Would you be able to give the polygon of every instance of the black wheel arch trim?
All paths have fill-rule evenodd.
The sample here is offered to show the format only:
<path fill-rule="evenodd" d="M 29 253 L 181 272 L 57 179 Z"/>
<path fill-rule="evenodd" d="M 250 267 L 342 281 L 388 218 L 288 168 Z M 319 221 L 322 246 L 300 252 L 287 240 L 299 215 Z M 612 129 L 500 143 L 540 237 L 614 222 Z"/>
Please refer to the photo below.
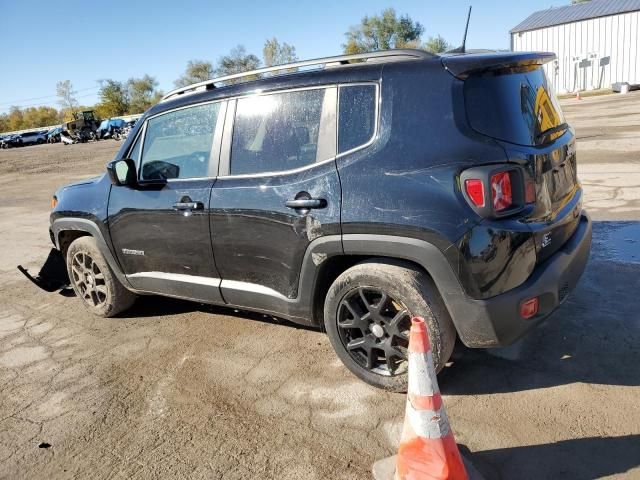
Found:
<path fill-rule="evenodd" d="M 431 276 L 451 316 L 457 331 L 464 343 L 473 338 L 475 343 L 479 335 L 486 335 L 489 341 L 494 335 L 490 325 L 485 325 L 481 318 L 475 319 L 474 309 L 470 307 L 475 301 L 466 295 L 445 253 L 434 245 L 424 240 L 408 237 L 377 234 L 344 234 L 339 246 L 340 235 L 322 237 L 311 243 L 306 251 L 302 266 L 297 299 L 291 301 L 297 304 L 298 316 L 309 319 L 312 315 L 315 290 L 318 280 L 319 266 L 313 262 L 319 253 L 326 253 L 330 256 L 340 255 L 351 256 L 380 257 L 406 261 L 419 265 Z M 482 328 L 474 328 L 478 321 L 482 324 Z"/>
<path fill-rule="evenodd" d="M 126 278 L 116 258 L 110 248 L 102 232 L 97 224 L 93 221 L 89 219 L 77 218 L 58 218 L 53 221 L 50 228 L 52 233 L 56 248 L 60 249 L 60 233 L 68 231 L 79 231 L 86 232 L 96 240 L 98 248 L 104 257 L 107 263 L 118 279 L 128 290 L 134 290 Z"/>
<path fill-rule="evenodd" d="M 432 278 L 449 312 L 457 332 L 463 342 L 467 344 L 470 339 L 477 339 L 479 334 L 493 339 L 494 333 L 491 329 L 491 325 L 487 325 L 481 319 L 472 319 L 476 314 L 473 308 L 468 307 L 475 301 L 467 296 L 446 254 L 436 246 L 424 240 L 413 238 L 387 235 L 367 234 L 349 234 L 343 236 L 344 255 L 361 255 L 385 257 L 412 262 L 423 268 Z M 481 321 L 482 327 L 476 332 L 471 332 L 477 320 Z"/>

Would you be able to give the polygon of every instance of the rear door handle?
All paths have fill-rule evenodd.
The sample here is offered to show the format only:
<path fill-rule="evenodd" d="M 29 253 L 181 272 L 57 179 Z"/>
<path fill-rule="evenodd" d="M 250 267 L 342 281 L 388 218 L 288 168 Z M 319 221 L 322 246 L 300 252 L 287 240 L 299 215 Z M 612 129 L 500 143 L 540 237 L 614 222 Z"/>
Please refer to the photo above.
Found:
<path fill-rule="evenodd" d="M 315 199 L 301 199 L 289 200 L 285 202 L 285 206 L 289 208 L 296 209 L 313 209 L 322 208 L 326 207 L 327 203 L 325 199 Z"/>
<path fill-rule="evenodd" d="M 203 210 L 205 205 L 201 202 L 178 202 L 173 205 L 173 209 L 176 210 L 182 211 L 189 210 Z"/>

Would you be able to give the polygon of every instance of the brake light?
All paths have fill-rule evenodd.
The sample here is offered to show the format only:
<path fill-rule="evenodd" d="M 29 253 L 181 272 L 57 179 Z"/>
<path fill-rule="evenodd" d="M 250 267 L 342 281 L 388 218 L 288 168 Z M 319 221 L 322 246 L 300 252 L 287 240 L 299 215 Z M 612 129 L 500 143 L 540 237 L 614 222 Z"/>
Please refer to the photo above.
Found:
<path fill-rule="evenodd" d="M 538 312 L 539 308 L 539 302 L 538 297 L 534 297 L 523 302 L 520 306 L 520 316 L 525 319 L 533 318 Z"/>
<path fill-rule="evenodd" d="M 482 181 L 478 179 L 469 179 L 465 181 L 465 189 L 467 194 L 469 198 L 475 206 L 480 207 L 484 207 L 485 205 L 484 186 Z"/>
<path fill-rule="evenodd" d="M 508 171 L 495 174 L 491 177 L 491 184 L 492 198 L 494 211 L 498 212 L 507 209 L 513 205 L 513 201 L 511 183 L 510 175 Z"/>

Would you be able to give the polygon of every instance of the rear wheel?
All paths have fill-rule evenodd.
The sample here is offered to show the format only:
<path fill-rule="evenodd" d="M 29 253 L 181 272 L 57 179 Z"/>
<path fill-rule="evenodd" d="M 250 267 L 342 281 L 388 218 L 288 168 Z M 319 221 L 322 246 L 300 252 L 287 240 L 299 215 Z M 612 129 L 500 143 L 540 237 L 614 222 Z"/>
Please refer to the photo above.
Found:
<path fill-rule="evenodd" d="M 109 267 L 97 246 L 94 237 L 85 236 L 77 239 L 70 245 L 67 251 L 67 268 L 70 281 L 77 296 L 81 298 L 86 308 L 93 314 L 104 317 L 112 317 L 129 308 L 135 302 L 135 295 L 126 289 L 118 280 Z"/>
<path fill-rule="evenodd" d="M 448 312 L 434 283 L 427 274 L 404 263 L 381 259 L 361 263 L 347 270 L 338 277 L 330 288 L 325 301 L 324 316 L 325 327 L 332 345 L 340 359 L 351 372 L 371 385 L 393 391 L 407 391 L 407 361 L 408 335 L 412 316 L 422 316 L 427 323 L 434 361 L 437 372 L 442 369 L 452 353 L 455 343 L 456 333 Z"/>

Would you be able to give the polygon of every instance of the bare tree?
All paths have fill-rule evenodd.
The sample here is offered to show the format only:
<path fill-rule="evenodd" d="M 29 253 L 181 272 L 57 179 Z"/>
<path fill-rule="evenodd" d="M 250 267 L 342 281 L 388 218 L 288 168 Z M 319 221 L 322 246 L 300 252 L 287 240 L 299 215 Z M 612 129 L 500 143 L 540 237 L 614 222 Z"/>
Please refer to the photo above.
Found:
<path fill-rule="evenodd" d="M 63 110 L 68 110 L 73 111 L 78 108 L 78 104 L 77 100 L 75 96 L 76 92 L 73 88 L 72 82 L 69 80 L 65 80 L 57 82 L 56 89 L 57 95 L 59 98 L 58 104 L 59 103 Z"/>

